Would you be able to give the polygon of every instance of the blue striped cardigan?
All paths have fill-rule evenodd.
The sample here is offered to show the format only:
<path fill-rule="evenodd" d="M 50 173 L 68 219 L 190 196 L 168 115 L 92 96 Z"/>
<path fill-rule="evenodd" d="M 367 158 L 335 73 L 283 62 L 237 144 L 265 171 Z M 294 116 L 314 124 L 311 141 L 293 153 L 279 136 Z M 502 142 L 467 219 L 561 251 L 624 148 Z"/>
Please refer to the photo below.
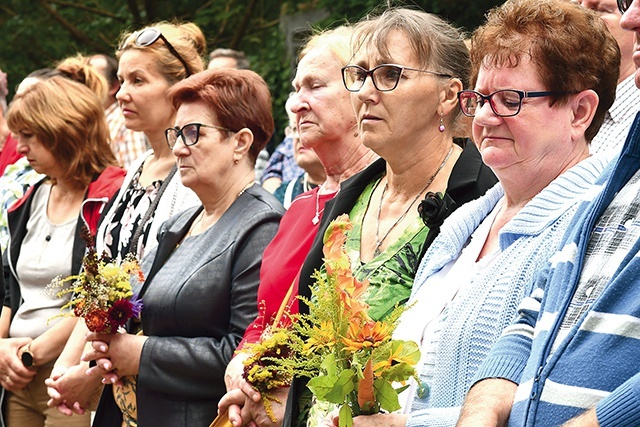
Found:
<path fill-rule="evenodd" d="M 591 230 L 614 196 L 640 168 L 640 113 L 635 120 L 620 157 L 609 176 L 599 197 L 591 203 L 585 202 L 580 205 L 563 244 L 539 277 L 537 290 L 521 304 L 518 320 L 509 327 L 498 341 L 476 375 L 476 380 L 487 378 L 505 378 L 519 384 L 509 423 L 514 426 L 556 426 L 594 406 L 600 426 L 639 426 L 640 421 L 640 239 L 634 243 L 628 255 L 602 293 L 549 357 L 550 351 L 569 303 L 577 287 Z"/>

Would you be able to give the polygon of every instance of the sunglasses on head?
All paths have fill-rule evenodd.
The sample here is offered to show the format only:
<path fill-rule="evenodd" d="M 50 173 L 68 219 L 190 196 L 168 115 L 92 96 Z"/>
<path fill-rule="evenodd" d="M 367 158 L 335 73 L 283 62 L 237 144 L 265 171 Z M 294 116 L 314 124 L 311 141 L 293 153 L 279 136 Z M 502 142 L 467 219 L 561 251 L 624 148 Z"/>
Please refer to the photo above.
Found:
<path fill-rule="evenodd" d="M 173 56 L 181 62 L 185 69 L 187 74 L 187 77 L 193 74 L 186 61 L 172 45 L 158 28 L 152 27 L 138 32 L 135 38 L 135 45 L 141 47 L 147 47 L 155 43 L 158 39 L 162 40 L 167 48 Z"/>

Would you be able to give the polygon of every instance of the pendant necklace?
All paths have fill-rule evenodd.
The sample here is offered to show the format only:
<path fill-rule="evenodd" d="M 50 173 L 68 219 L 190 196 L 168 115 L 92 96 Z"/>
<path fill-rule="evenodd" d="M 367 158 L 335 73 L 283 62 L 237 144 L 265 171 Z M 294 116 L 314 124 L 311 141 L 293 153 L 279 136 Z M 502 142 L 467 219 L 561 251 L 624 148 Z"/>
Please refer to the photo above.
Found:
<path fill-rule="evenodd" d="M 324 205 L 322 209 L 319 208 L 319 202 L 320 194 L 323 188 L 324 184 L 324 183 L 317 187 L 318 191 L 316 192 L 315 207 L 315 214 L 313 218 L 312 219 L 312 223 L 315 227 L 320 221 L 320 217 L 325 209 Z M 340 190 L 339 186 L 338 189 L 335 193 L 333 197 L 337 196 Z"/>
<path fill-rule="evenodd" d="M 374 256 L 378 256 L 380 253 L 380 247 L 392 231 L 401 221 L 406 215 L 421 195 L 432 183 L 437 175 L 444 166 L 451 155 L 454 147 L 451 147 L 448 153 L 433 175 L 429 179 L 424 187 L 419 191 L 403 213 L 393 224 L 385 234 L 379 239 L 379 230 L 381 209 L 385 193 L 388 187 L 388 179 L 386 182 L 381 195 L 377 213 L 377 217 L 375 233 L 375 239 Z"/>
<path fill-rule="evenodd" d="M 319 200 L 320 192 L 322 189 L 323 185 L 319 185 L 317 193 L 316 191 L 315 208 L 315 215 L 312 220 L 312 223 L 314 226 L 318 224 L 320 220 L 320 216 L 323 212 L 324 210 L 324 206 L 321 211 L 319 208 Z"/>

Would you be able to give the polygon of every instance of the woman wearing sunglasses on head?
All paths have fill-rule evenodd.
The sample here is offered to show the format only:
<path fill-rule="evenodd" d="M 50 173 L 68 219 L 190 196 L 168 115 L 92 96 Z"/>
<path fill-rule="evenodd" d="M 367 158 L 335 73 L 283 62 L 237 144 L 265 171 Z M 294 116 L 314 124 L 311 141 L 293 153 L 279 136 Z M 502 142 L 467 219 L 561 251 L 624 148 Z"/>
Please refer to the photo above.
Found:
<path fill-rule="evenodd" d="M 418 367 L 422 382 L 407 405 L 411 414 L 357 417 L 354 426 L 381 425 L 456 425 L 463 400 L 490 348 L 515 317 L 517 305 L 534 289 L 536 276 L 556 251 L 580 202 L 594 197 L 599 189 L 594 184 L 608 163 L 606 157 L 589 156 L 589 142 L 597 133 L 607 111 L 614 100 L 619 72 L 620 54 L 616 41 L 596 13 L 564 0 L 511 0 L 488 13 L 488 21 L 475 32 L 471 40 L 472 90 L 461 91 L 458 96 L 463 113 L 473 118 L 472 134 L 484 160 L 501 181 L 483 197 L 466 205 L 446 220 L 439 235 L 426 253 L 417 273 L 409 311 L 404 314 L 396 334 L 399 338 L 415 340 L 421 344 L 423 358 Z M 509 372 L 520 372 L 512 363 Z M 478 421 L 473 425 L 489 425 Z"/>
<path fill-rule="evenodd" d="M 202 31 L 193 23 L 176 24 L 159 23 L 136 32 L 123 34 L 116 55 L 119 61 L 118 76 L 122 86 L 116 96 L 124 115 L 126 127 L 132 130 L 144 132 L 152 148 L 131 165 L 120 190 L 106 209 L 97 233 L 96 244 L 98 253 L 105 251 L 111 258 L 122 258 L 129 253 L 136 255 L 140 261 L 146 253 L 157 245 L 157 235 L 161 224 L 167 219 L 185 209 L 200 204 L 193 190 L 183 186 L 177 173 L 175 157 L 166 142 L 164 130 L 174 125 L 176 110 L 166 96 L 173 85 L 191 75 L 204 69 L 203 55 L 206 44 Z M 84 373 L 88 367 L 84 364 L 79 364 L 87 328 L 81 320 L 56 364 L 51 378 L 47 381 L 51 398 L 50 405 L 55 406 L 66 413 L 83 412 L 92 393 L 88 391 L 100 385 L 99 381 L 88 382 Z"/>
<path fill-rule="evenodd" d="M 164 220 L 186 208 L 197 203 L 192 191 L 182 186 L 176 172 L 175 158 L 166 144 L 164 130 L 173 125 L 176 112 L 165 95 L 173 85 L 187 77 L 204 69 L 203 56 L 206 44 L 203 33 L 194 23 L 177 24 L 161 23 L 123 36 L 117 54 L 119 62 L 118 75 L 122 85 L 116 96 L 124 115 L 127 128 L 145 133 L 152 148 L 131 166 L 123 187 L 102 221 L 97 241 L 98 247 L 107 251 L 107 255 L 116 258 L 133 252 L 141 260 L 146 251 L 155 247 L 157 231 Z"/>
<path fill-rule="evenodd" d="M 263 79 L 250 70 L 216 69 L 202 72 L 175 85 L 169 92 L 169 100 L 177 108 L 176 125 L 165 130 L 167 145 L 176 157 L 181 182 L 196 193 L 202 205 L 187 210 L 171 218 L 161 227 L 158 246 L 145 257 L 142 266 L 146 278 L 141 288 L 136 289 L 143 301 L 141 316 L 142 334 L 88 335 L 86 340 L 91 343 L 83 358 L 98 361 L 89 374 L 103 377 L 110 384 L 125 376 L 137 376 L 137 384 L 132 387 L 106 386 L 93 426 L 119 426 L 121 422 L 136 421 L 138 426 L 206 426 L 215 417 L 218 401 L 225 392 L 224 376 L 225 368 L 249 323 L 257 316 L 257 292 L 263 251 L 276 233 L 284 209 L 275 197 L 254 182 L 254 165 L 258 154 L 271 136 L 274 127 L 269 90 Z"/>

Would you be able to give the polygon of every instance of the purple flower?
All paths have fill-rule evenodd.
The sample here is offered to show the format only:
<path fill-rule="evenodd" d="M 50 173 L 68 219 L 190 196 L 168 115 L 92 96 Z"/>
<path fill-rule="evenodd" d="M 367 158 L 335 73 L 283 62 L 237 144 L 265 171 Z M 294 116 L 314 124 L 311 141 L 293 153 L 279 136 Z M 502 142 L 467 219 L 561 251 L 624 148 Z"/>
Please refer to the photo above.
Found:
<path fill-rule="evenodd" d="M 130 302 L 132 305 L 132 314 L 134 318 L 139 318 L 142 310 L 143 306 L 142 300 L 139 298 L 137 294 L 135 294 L 130 298 Z"/>

